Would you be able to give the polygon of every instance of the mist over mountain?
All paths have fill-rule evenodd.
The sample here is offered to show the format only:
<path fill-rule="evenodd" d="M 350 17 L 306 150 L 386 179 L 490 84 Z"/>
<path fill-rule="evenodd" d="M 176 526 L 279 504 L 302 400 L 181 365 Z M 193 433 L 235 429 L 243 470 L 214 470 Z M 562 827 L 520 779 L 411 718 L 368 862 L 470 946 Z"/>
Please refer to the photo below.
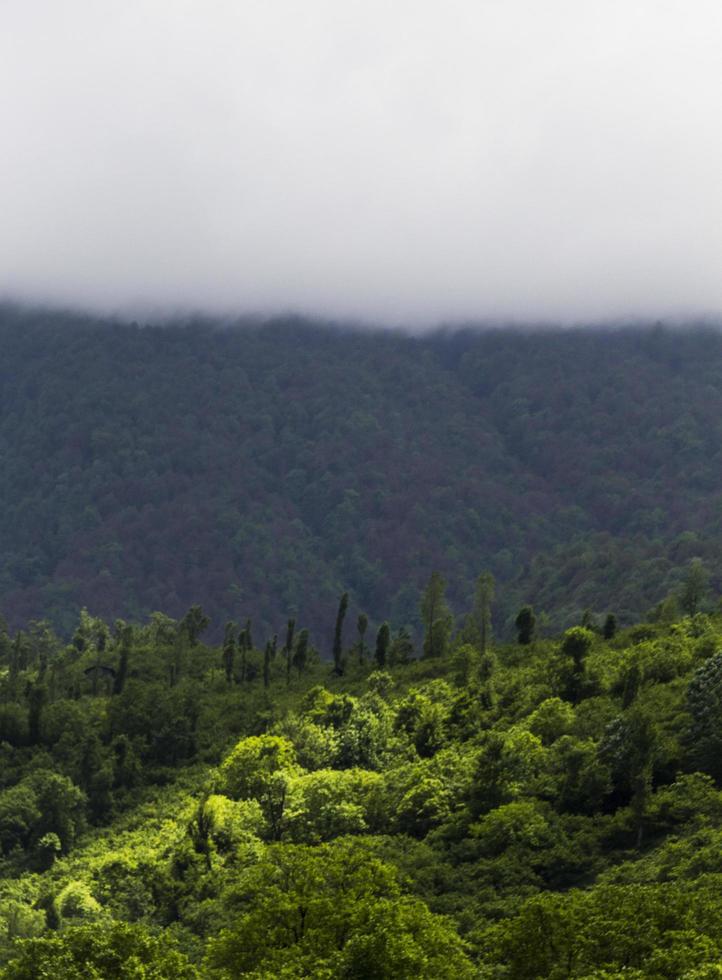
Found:
<path fill-rule="evenodd" d="M 4 137 L 3 180 L 0 186 L 0 292 L 29 302 L 82 303 L 106 310 L 145 305 L 279 313 L 289 309 L 418 325 L 465 317 L 574 318 L 693 315 L 721 310 L 722 203 L 718 190 L 722 143 L 718 126 L 720 7 L 713 0 L 584 4 L 572 0 L 398 3 L 279 0 L 238 4 L 146 0 L 100 7 L 89 0 L 5 1 L 0 53 L 0 127 Z"/>
<path fill-rule="evenodd" d="M 475 577 L 486 568 L 498 579 L 497 629 L 503 630 L 522 602 L 531 602 L 558 627 L 576 621 L 586 607 L 633 621 L 675 588 L 691 558 L 701 556 L 718 582 L 722 576 L 722 334 L 708 329 L 667 330 L 659 325 L 622 330 L 441 332 L 415 337 L 395 333 L 349 331 L 295 318 L 221 329 L 211 321 L 153 327 L 5 306 L 0 317 L 0 456 L 0 609 L 12 625 L 47 617 L 68 633 L 83 605 L 99 616 L 141 618 L 156 609 L 177 617 L 199 601 L 220 630 L 225 619 L 250 616 L 266 631 L 280 630 L 286 618 L 302 609 L 322 653 L 340 591 L 349 590 L 355 605 L 398 624 L 418 624 L 418 596 L 433 569 L 444 573 L 457 615 L 467 610 Z"/>

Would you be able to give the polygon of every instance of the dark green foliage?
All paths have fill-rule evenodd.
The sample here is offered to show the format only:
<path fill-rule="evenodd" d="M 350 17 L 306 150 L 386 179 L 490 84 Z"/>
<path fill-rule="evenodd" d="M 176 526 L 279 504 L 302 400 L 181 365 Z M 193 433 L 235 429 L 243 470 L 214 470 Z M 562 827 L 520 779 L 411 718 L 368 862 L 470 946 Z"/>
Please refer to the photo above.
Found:
<path fill-rule="evenodd" d="M 273 647 L 271 641 L 268 641 L 264 650 L 263 675 L 264 688 L 268 689 L 270 682 L 270 669 L 273 656 Z"/>
<path fill-rule="evenodd" d="M 333 645 L 333 659 L 334 669 L 337 674 L 342 675 L 344 666 L 343 661 L 343 626 L 344 620 L 348 607 L 349 598 L 348 593 L 344 592 L 340 599 L 335 625 Z"/>
<path fill-rule="evenodd" d="M 605 619 L 602 630 L 602 635 L 605 640 L 611 640 L 614 636 L 617 630 L 617 620 L 614 613 L 609 613 Z"/>
<path fill-rule="evenodd" d="M 246 622 L 246 624 L 243 632 L 244 638 L 245 648 L 249 650 L 253 649 L 252 628 L 252 623 L 250 617 Z"/>
<path fill-rule="evenodd" d="M 27 693 L 28 709 L 28 737 L 31 745 L 35 745 L 39 742 L 40 728 L 42 718 L 42 714 L 47 698 L 47 689 L 43 681 L 39 679 L 29 684 Z"/>
<path fill-rule="evenodd" d="M 477 579 L 474 598 L 474 605 L 472 614 L 478 637 L 479 650 L 482 656 L 486 655 L 488 647 L 491 641 L 492 632 L 491 619 L 491 611 L 495 593 L 495 581 L 490 572 L 484 572 Z"/>
<path fill-rule="evenodd" d="M 687 705 L 692 720 L 688 737 L 691 754 L 697 766 L 712 775 L 718 780 L 722 780 L 722 653 L 717 653 L 695 671 L 687 691 Z"/>
<path fill-rule="evenodd" d="M 517 631 L 517 642 L 521 645 L 528 645 L 533 641 L 536 627 L 536 619 L 532 607 L 527 605 L 522 607 L 516 617 L 515 624 Z"/>
<path fill-rule="evenodd" d="M 222 651 L 223 659 L 223 665 L 227 684 L 233 684 L 236 645 L 235 636 L 236 624 L 232 622 L 228 622 L 225 628 Z"/>
<path fill-rule="evenodd" d="M 405 627 L 401 627 L 391 641 L 390 647 L 388 649 L 388 657 L 390 665 L 399 665 L 408 663 L 414 658 L 414 647 L 413 642 L 408 630 Z"/>
<path fill-rule="evenodd" d="M 377 667 L 384 668 L 387 663 L 390 639 L 390 629 L 388 623 L 383 623 L 380 627 L 377 634 L 375 652 L 375 662 Z"/>
<path fill-rule="evenodd" d="M 580 626 L 592 632 L 596 632 L 598 629 L 598 625 L 595 617 L 589 609 L 588 609 L 583 612 L 580 623 Z"/>
<path fill-rule="evenodd" d="M 160 608 L 178 619 L 198 603 L 218 629 L 244 605 L 264 637 L 301 609 L 313 636 L 328 631 L 328 611 L 344 590 L 375 617 L 420 628 L 415 599 L 434 567 L 445 577 L 453 610 L 471 608 L 471 582 L 483 566 L 499 583 L 494 613 L 498 636 L 508 637 L 522 600 L 548 611 L 555 630 L 575 621 L 581 608 L 615 609 L 621 623 L 635 621 L 665 594 L 679 594 L 686 565 L 698 556 L 717 587 L 722 573 L 722 522 L 716 457 L 722 440 L 722 339 L 716 331 L 471 331 L 418 338 L 382 333 L 339 332 L 295 319 L 221 329 L 202 321 L 146 328 L 46 311 L 24 311 L 6 305 L 0 309 L 3 474 L 0 483 L 0 607 L 13 630 L 39 610 L 69 637 L 83 602 L 99 615 L 137 620 Z"/>
<path fill-rule="evenodd" d="M 440 573 L 434 571 L 422 596 L 420 607 L 420 617 L 424 628 L 423 653 L 425 657 L 442 657 L 446 652 L 453 623 L 453 619 L 445 599 L 446 584 Z"/>
<path fill-rule="evenodd" d="M 180 625 L 180 629 L 185 632 L 192 647 L 196 645 L 201 634 L 207 629 L 210 624 L 210 619 L 205 614 L 199 605 L 193 605 L 187 612 L 181 621 Z"/>
<path fill-rule="evenodd" d="M 561 655 L 570 663 L 567 673 L 566 693 L 569 700 L 575 703 L 581 698 L 584 690 L 584 680 L 585 662 L 594 642 L 594 634 L 587 628 L 581 626 L 568 629 L 563 636 L 560 648 Z"/>
<path fill-rule="evenodd" d="M 295 619 L 288 619 L 285 645 L 284 650 L 286 662 L 286 683 L 290 683 L 292 660 L 294 644 Z"/>
<path fill-rule="evenodd" d="M 698 612 L 708 587 L 709 575 L 702 562 L 699 558 L 694 558 L 690 564 L 683 581 L 679 597 L 679 605 L 684 612 L 691 616 Z"/>
<path fill-rule="evenodd" d="M 113 685 L 113 693 L 119 696 L 123 692 L 128 673 L 133 631 L 131 626 L 120 621 L 116 625 L 116 632 L 120 648 L 118 664 L 117 670 Z"/>
<path fill-rule="evenodd" d="M 302 629 L 297 638 L 292 660 L 300 676 L 307 667 L 309 633 L 308 629 Z"/>
<path fill-rule="evenodd" d="M 359 662 L 361 666 L 365 663 L 364 656 L 365 652 L 364 641 L 365 634 L 368 626 L 368 618 L 366 614 L 362 612 L 357 617 L 358 644 Z"/>

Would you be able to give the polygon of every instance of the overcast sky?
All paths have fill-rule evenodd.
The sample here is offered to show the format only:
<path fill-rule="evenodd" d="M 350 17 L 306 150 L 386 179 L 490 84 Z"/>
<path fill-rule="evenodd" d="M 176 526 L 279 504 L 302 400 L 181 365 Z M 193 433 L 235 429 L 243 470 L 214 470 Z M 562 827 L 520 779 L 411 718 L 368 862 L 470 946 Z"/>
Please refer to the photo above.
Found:
<path fill-rule="evenodd" d="M 496 317 L 571 319 L 722 311 L 722 3 L 709 0 L 228 0 L 0 0 L 0 291 L 15 297 L 123 309 L 135 306 L 203 307 L 210 310 L 307 312 L 397 322 Z"/>

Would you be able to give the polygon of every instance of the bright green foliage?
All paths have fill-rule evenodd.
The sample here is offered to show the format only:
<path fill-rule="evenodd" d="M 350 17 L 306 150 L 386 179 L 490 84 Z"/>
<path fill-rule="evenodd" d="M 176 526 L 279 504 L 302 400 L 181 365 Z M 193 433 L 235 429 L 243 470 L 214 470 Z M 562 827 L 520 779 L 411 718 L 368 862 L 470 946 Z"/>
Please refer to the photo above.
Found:
<path fill-rule="evenodd" d="M 212 975 L 227 979 L 248 973 L 258 976 L 300 977 L 307 976 L 395 978 L 473 977 L 473 970 L 457 937 L 444 921 L 430 914 L 421 901 L 402 897 L 392 869 L 360 848 L 348 844 L 310 848 L 287 845 L 269 850 L 264 861 L 244 874 L 241 887 L 248 899 L 241 905 L 239 921 L 210 944 L 207 963 Z"/>
<path fill-rule="evenodd" d="M 118 980 L 194 980 L 200 976 L 184 956 L 162 938 L 157 937 L 141 927 L 120 923 L 104 923 L 71 928 L 56 936 L 26 940 L 21 944 L 19 956 L 0 973 L 4 980 Z"/>
<path fill-rule="evenodd" d="M 296 770 L 295 752 L 292 744 L 286 739 L 278 736 L 262 735 L 244 739 L 238 743 L 219 768 L 217 786 L 219 792 L 233 799 L 242 800 L 256 799 L 260 804 L 268 826 L 268 832 L 272 839 L 278 839 L 281 831 L 289 780 Z"/>
<path fill-rule="evenodd" d="M 528 717 L 526 721 L 526 726 L 534 734 L 539 736 L 544 744 L 550 744 L 562 736 L 571 733 L 575 719 L 575 714 L 573 706 L 557 697 L 544 700 Z"/>
<path fill-rule="evenodd" d="M 184 639 L 177 674 L 178 624 L 158 613 L 146 625 L 108 629 L 84 614 L 74 642 L 65 644 L 40 625 L 3 645 L 16 666 L 0 665 L 0 765 L 0 969 L 6 976 L 101 977 L 315 978 L 434 977 L 704 980 L 722 963 L 722 791 L 719 785 L 722 613 L 698 613 L 670 623 L 656 621 L 617 631 L 611 643 L 581 627 L 525 645 L 496 643 L 482 655 L 468 620 L 443 655 L 395 661 L 388 646 L 384 670 L 350 657 L 341 676 L 310 654 L 286 682 L 286 658 L 275 656 L 272 638 L 253 650 L 243 629 L 245 666 L 227 682 L 222 647 Z M 104 642 L 103 660 L 117 668 L 125 646 L 130 652 L 126 681 L 119 693 L 113 680 L 88 674 Z M 37 685 L 45 690 L 34 743 L 27 722 Z M 292 632 L 292 657 L 305 632 Z"/>
<path fill-rule="evenodd" d="M 693 970 L 720 962 L 722 958 L 722 928 L 709 917 L 711 894 L 709 887 L 694 891 L 673 886 L 630 886 L 599 887 L 587 894 L 576 892 L 566 895 L 541 895 L 526 902 L 517 916 L 508 923 L 492 931 L 489 941 L 498 943 L 497 953 L 519 980 L 538 978 L 599 976 L 594 970 L 605 969 L 615 976 L 626 976 L 629 971 L 637 970 L 639 977 L 681 978 Z M 567 974 L 559 974 L 559 964 L 563 964 Z"/>
<path fill-rule="evenodd" d="M 344 835 L 364 833 L 371 828 L 382 830 L 386 823 L 383 806 L 382 777 L 375 773 L 353 769 L 340 770 L 321 770 L 296 777 L 290 784 L 284 822 L 284 838 L 300 843 L 320 843 Z"/>

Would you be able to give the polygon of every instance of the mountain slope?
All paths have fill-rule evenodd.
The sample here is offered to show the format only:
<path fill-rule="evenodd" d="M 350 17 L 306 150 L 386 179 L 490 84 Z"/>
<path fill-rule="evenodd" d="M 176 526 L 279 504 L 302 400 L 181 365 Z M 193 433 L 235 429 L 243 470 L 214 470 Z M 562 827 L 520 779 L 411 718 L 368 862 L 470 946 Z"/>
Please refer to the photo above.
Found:
<path fill-rule="evenodd" d="M 200 602 L 219 626 L 224 618 L 250 615 L 269 630 L 303 607 L 311 628 L 330 631 L 338 593 L 348 588 L 357 603 L 399 623 L 415 623 L 419 591 L 434 567 L 445 573 L 456 610 L 465 608 L 477 572 L 488 567 L 501 583 L 499 627 L 528 599 L 541 605 L 561 625 L 588 605 L 633 619 L 674 586 L 690 556 L 703 555 L 718 578 L 722 538 L 722 337 L 712 332 L 669 333 L 663 330 L 462 333 L 415 338 L 376 332 L 346 332 L 297 320 L 224 328 L 200 322 L 148 328 L 6 307 L 0 317 L 0 457 L 0 607 L 12 624 L 43 616 L 70 630 L 82 604 L 103 615 L 140 617 L 157 608 L 179 617 L 192 602 Z"/>

